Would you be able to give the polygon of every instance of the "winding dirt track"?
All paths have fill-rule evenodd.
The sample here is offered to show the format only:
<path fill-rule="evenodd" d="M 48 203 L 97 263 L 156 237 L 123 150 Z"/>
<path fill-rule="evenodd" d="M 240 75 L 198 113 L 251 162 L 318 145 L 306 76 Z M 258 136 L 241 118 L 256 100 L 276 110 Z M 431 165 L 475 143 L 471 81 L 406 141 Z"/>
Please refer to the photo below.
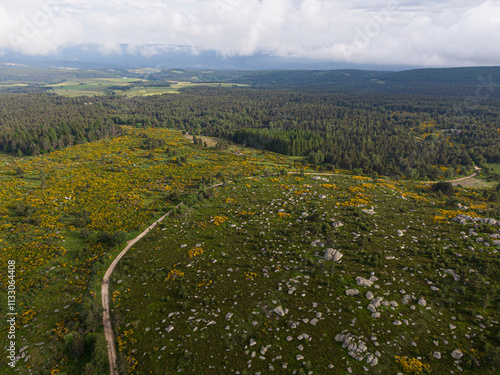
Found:
<path fill-rule="evenodd" d="M 103 321 L 105 337 L 107 342 L 108 350 L 108 355 L 110 370 L 110 375 L 117 375 L 116 365 L 117 361 L 116 349 L 114 342 L 114 335 L 110 319 L 109 296 L 109 281 L 112 273 L 118 263 L 128 250 L 158 224 L 166 218 L 172 212 L 170 211 L 161 217 L 135 238 L 127 242 L 127 245 L 113 261 L 107 270 L 103 278 L 101 289 L 103 310 L 104 308 L 103 317 Z M 176 207 L 180 207 L 181 203 Z"/>

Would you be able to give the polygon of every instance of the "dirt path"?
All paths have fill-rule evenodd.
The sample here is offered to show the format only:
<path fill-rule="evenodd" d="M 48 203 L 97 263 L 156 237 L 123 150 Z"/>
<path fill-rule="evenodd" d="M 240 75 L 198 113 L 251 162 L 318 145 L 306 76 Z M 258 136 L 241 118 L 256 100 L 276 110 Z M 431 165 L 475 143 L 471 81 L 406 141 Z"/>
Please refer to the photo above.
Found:
<path fill-rule="evenodd" d="M 476 176 L 477 174 L 477 173 L 482 169 L 474 165 L 474 170 L 475 168 L 476 172 L 468 176 L 463 177 L 458 179 L 452 180 L 433 181 L 424 182 L 424 183 L 431 184 L 441 182 L 457 183 L 458 182 L 470 179 Z"/>
<path fill-rule="evenodd" d="M 110 370 L 110 375 L 117 375 L 116 365 L 117 363 L 117 356 L 114 341 L 114 335 L 110 319 L 109 294 L 109 280 L 116 266 L 121 259 L 133 245 L 139 241 L 143 237 L 159 223 L 165 219 L 172 212 L 170 211 L 161 217 L 135 238 L 127 242 L 127 245 L 113 261 L 107 270 L 103 278 L 101 289 L 103 310 L 104 308 L 103 317 L 103 321 L 105 337 L 107 342 L 108 350 L 108 355 Z M 176 207 L 180 207 L 181 203 Z"/>

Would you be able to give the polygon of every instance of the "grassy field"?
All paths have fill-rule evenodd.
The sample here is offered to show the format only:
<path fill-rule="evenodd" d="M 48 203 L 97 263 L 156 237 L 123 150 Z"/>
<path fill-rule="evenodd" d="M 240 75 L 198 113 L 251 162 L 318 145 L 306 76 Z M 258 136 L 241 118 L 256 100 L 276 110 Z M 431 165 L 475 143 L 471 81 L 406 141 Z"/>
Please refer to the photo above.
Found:
<path fill-rule="evenodd" d="M 141 96 L 158 95 L 169 93 L 173 94 L 178 93 L 181 89 L 190 87 L 201 86 L 233 87 L 238 85 L 228 84 L 219 84 L 180 82 L 173 82 L 168 86 L 150 86 L 144 85 L 137 86 L 133 84 L 139 80 L 128 78 L 103 79 L 97 78 L 95 79 L 73 81 L 66 81 L 56 85 L 52 85 L 55 93 L 65 96 L 81 96 L 106 95 L 113 86 L 119 86 L 123 87 L 130 86 L 130 90 L 115 90 L 116 93 L 125 95 L 129 97 Z"/>
<path fill-rule="evenodd" d="M 500 174 L 500 163 L 491 163 L 487 164 L 488 167 L 495 173 Z"/>
<path fill-rule="evenodd" d="M 23 349 L 24 356 L 17 365 L 16 373 L 23 374 L 83 373 L 85 366 L 92 366 L 87 373 L 106 373 L 106 345 L 100 332 L 102 319 L 99 294 L 103 271 L 119 250 L 114 244 L 122 231 L 125 238 L 135 235 L 166 211 L 171 204 L 184 195 L 196 192 L 206 184 L 237 176 L 261 175 L 266 168 L 257 163 L 264 157 L 290 167 L 288 159 L 271 153 L 265 154 L 249 149 L 241 149 L 239 156 L 231 152 L 194 147 L 179 132 L 160 129 L 138 129 L 126 128 L 126 136 L 76 146 L 37 157 L 17 158 L 0 154 L 0 263 L 5 264 L 10 260 L 16 261 L 17 321 L 17 350 Z M 145 136 L 161 140 L 165 143 L 160 149 L 148 150 L 142 147 Z M 6 268 L 0 270 L 0 282 L 5 289 L 7 283 Z M 7 369 L 7 358 L 3 356 L 0 362 L 1 369 Z M 4 333 L 7 326 L 3 320 L 0 329 Z M 1 311 L 4 316 L 6 303 Z"/>
<path fill-rule="evenodd" d="M 455 372 L 494 374 L 491 364 L 498 360 L 492 347 L 498 346 L 499 288 L 498 248 L 492 244 L 489 235 L 499 231 L 492 225 L 459 224 L 451 220 L 457 215 L 488 216 L 498 211 L 498 206 L 484 201 L 472 189 L 459 189 L 455 198 L 468 208 L 461 211 L 429 193 L 429 188 L 420 184 L 346 176 L 311 176 L 289 175 L 240 180 L 225 187 L 198 192 L 198 203 L 178 212 L 135 246 L 118 265 L 109 288 L 114 297 L 112 305 L 122 371 L 137 374 L 169 374 L 179 372 L 189 374 L 251 374 L 260 373 L 321 374 L 374 373 L 441 374 Z M 343 256 L 339 261 L 326 260 L 324 256 L 328 248 L 339 250 Z M 348 337 L 353 344 L 347 348 L 341 344 Z M 452 355 L 463 356 L 457 361 Z"/>

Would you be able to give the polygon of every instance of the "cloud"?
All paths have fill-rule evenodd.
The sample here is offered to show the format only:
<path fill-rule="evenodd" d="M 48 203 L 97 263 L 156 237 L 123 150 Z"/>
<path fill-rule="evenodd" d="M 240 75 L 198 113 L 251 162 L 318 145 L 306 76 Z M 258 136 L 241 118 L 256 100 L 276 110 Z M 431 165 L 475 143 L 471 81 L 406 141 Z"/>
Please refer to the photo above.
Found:
<path fill-rule="evenodd" d="M 500 2 L 491 0 L 352 0 L 348 1 L 330 0 L 112 0 L 105 1 L 88 0 L 24 0 L 20 6 L 18 2 L 10 2 L 0 7 L 0 49 L 13 49 L 26 54 L 51 54 L 66 46 L 96 43 L 100 45 L 103 53 L 120 53 L 120 43 L 129 45 L 128 50 L 150 56 L 157 50 L 145 45 L 160 44 L 191 46 L 194 51 L 213 50 L 224 56 L 245 56 L 262 53 L 278 56 L 289 56 L 346 62 L 389 64 L 405 64 L 426 66 L 477 65 L 500 64 Z"/>

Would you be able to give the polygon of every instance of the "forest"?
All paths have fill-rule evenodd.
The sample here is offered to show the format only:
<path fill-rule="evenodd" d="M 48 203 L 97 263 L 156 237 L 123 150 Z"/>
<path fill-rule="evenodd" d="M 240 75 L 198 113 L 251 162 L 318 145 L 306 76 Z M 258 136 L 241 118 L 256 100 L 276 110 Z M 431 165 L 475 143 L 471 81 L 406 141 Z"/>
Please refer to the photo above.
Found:
<path fill-rule="evenodd" d="M 229 87 L 195 87 L 183 89 L 179 94 L 127 98 L 119 93 L 103 96 L 69 98 L 47 93 L 16 94 L 0 93 L 0 151 L 18 156 L 39 154 L 91 141 L 121 135 L 121 125 L 131 125 L 138 128 L 152 127 L 177 129 L 194 134 L 218 137 L 240 144 L 288 155 L 304 157 L 306 162 L 331 170 L 335 168 L 354 169 L 361 173 L 416 178 L 436 179 L 440 173 L 440 167 L 446 167 L 448 178 L 471 171 L 474 164 L 500 163 L 500 101 L 494 97 L 483 99 L 473 107 L 465 104 L 463 99 L 452 96 L 369 93 L 334 93 L 323 90 L 307 90 L 280 88 Z"/>

